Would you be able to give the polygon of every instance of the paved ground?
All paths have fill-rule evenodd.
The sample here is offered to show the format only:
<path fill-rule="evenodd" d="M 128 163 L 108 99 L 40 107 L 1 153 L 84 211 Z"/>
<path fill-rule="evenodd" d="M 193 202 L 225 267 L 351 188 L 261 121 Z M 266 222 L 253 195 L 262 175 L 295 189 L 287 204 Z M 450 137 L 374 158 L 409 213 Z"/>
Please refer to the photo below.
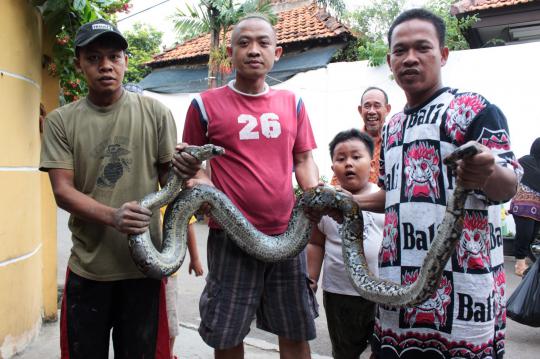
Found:
<path fill-rule="evenodd" d="M 198 310 L 198 299 L 204 286 L 204 279 L 191 276 L 187 274 L 187 264 L 180 269 L 179 286 L 181 290 L 179 297 L 180 319 L 180 333 L 174 348 L 179 358 L 212 358 L 213 351 L 201 340 L 196 330 L 200 320 Z M 509 319 L 507 325 L 507 353 L 506 358 L 533 359 L 538 359 L 540 350 L 540 328 L 533 328 L 516 323 Z M 26 359 L 59 358 L 58 322 L 43 325 L 40 335 L 31 346 L 17 357 Z M 260 359 L 265 358 L 278 358 L 276 338 L 254 327 L 246 339 L 246 358 Z M 59 211 L 58 222 L 59 233 L 58 250 L 58 285 L 63 285 L 65 270 L 71 244 L 67 226 L 67 217 L 64 211 Z M 316 339 L 310 342 L 314 359 L 327 359 L 331 357 L 330 344 L 326 327 L 326 319 L 322 305 L 322 300 L 320 290 L 317 297 L 321 305 L 320 316 L 316 321 L 318 334 Z M 206 270 L 206 242 L 207 226 L 196 224 L 196 230 L 200 255 Z M 507 270 L 507 292 L 509 296 L 518 284 L 520 279 L 514 275 L 513 270 L 514 260 L 507 256 L 505 262 Z M 365 352 L 360 359 L 367 359 L 370 355 Z"/>

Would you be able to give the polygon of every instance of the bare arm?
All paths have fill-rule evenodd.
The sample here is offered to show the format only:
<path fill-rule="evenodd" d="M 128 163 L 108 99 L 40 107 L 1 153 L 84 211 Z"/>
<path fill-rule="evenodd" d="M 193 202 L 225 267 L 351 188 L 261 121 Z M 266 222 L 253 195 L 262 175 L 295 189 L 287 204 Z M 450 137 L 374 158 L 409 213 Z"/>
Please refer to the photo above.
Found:
<path fill-rule="evenodd" d="M 295 167 L 295 171 L 296 179 L 301 189 L 304 190 L 318 186 L 319 178 L 319 173 L 318 168 L 313 158 L 311 150 L 303 152 L 293 154 L 293 159 Z"/>
<path fill-rule="evenodd" d="M 372 212 L 380 213 L 384 213 L 385 207 L 385 197 L 386 191 L 381 189 L 379 191 L 372 193 L 353 195 L 353 199 L 357 202 L 361 210 L 364 210 Z"/>
<path fill-rule="evenodd" d="M 478 189 L 483 190 L 486 195 L 490 200 L 497 201 L 506 201 L 513 197 L 517 189 L 517 175 L 509 168 L 503 167 L 495 162 L 495 156 L 488 147 L 484 146 L 482 152 L 470 158 L 458 161 L 457 175 L 459 183 L 465 188 L 470 189 Z"/>
<path fill-rule="evenodd" d="M 130 234 L 136 234 L 145 232 L 150 222 L 151 211 L 140 206 L 135 201 L 125 203 L 119 208 L 113 208 L 105 205 L 82 193 L 75 188 L 73 180 L 74 174 L 72 170 L 60 169 L 49 169 L 49 176 L 56 201 L 58 206 L 63 209 L 74 215 L 89 221 L 111 226 L 123 233 Z"/>
<path fill-rule="evenodd" d="M 193 224 L 188 225 L 188 235 L 187 240 L 188 250 L 190 258 L 189 268 L 188 271 L 190 275 L 193 271 L 196 276 L 200 276 L 204 273 L 197 246 L 195 232 Z"/>
<path fill-rule="evenodd" d="M 320 275 L 325 252 L 325 235 L 314 225 L 312 232 L 310 240 L 307 246 L 307 266 L 308 274 L 310 278 L 313 282 L 311 284 L 313 290 L 316 290 Z"/>
<path fill-rule="evenodd" d="M 518 183 L 516 174 L 511 169 L 497 165 L 496 166 L 494 172 L 488 178 L 484 186 L 483 185 L 483 190 L 486 194 L 488 198 L 494 201 L 506 201 L 512 198 L 516 194 L 517 188 Z"/>

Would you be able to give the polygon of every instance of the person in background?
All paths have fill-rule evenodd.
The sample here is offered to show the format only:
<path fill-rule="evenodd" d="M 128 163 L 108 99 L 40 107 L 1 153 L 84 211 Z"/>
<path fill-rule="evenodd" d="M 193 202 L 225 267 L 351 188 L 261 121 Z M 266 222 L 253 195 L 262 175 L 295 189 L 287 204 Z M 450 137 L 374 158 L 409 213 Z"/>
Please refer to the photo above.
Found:
<path fill-rule="evenodd" d="M 380 153 L 382 141 L 382 129 L 387 116 L 391 110 L 391 106 L 388 100 L 388 96 L 385 91 L 377 87 L 369 87 L 364 92 L 361 98 L 361 103 L 358 107 L 358 110 L 364 122 L 364 127 L 363 131 L 368 133 L 372 138 L 374 142 L 374 152 L 373 156 L 374 162 L 370 172 L 369 181 L 372 183 L 378 184 L 378 180 L 380 164 Z"/>
<path fill-rule="evenodd" d="M 324 216 L 313 232 L 307 248 L 308 258 L 308 271 L 313 284 L 311 288 L 316 289 L 323 262 L 324 266 L 322 283 L 323 295 L 323 304 L 325 309 L 329 334 L 332 345 L 332 356 L 336 359 L 358 359 L 367 346 L 373 333 L 375 313 L 375 304 L 359 296 L 350 281 L 343 260 L 341 239 L 339 233 L 339 224 L 328 216 Z M 353 194 L 370 193 L 378 191 L 378 186 L 369 181 L 370 170 L 376 161 L 373 159 L 374 145 L 372 138 L 367 134 L 354 128 L 337 134 L 330 143 L 330 155 L 332 159 L 332 169 L 343 189 Z M 364 250 L 370 271 L 376 276 L 378 275 L 378 255 L 382 238 L 382 230 L 384 222 L 384 214 L 363 211 L 364 227 Z"/>
<path fill-rule="evenodd" d="M 159 248 L 161 244 L 159 215 L 154 215 L 135 201 L 165 185 L 176 143 L 176 126 L 171 112 L 159 101 L 123 90 L 122 83 L 127 66 L 127 42 L 117 28 L 105 20 L 100 19 L 80 26 L 75 38 L 75 65 L 85 78 L 89 91 L 86 97 L 52 111 L 45 120 L 40 165 L 40 170 L 48 172 L 57 205 L 70 213 L 69 227 L 72 234 L 73 245 L 69 259 L 61 310 L 60 339 L 62 358 L 108 358 L 111 335 L 116 359 L 144 358 L 170 359 L 169 337 L 165 305 L 165 281 L 146 278 L 135 266 L 128 248 L 128 235 L 144 233 L 149 229 L 153 244 Z"/>
<path fill-rule="evenodd" d="M 523 168 L 524 174 L 519 186 L 518 190 L 511 203 L 509 212 L 513 215 L 516 227 L 516 233 L 514 249 L 514 253 L 516 261 L 515 266 L 515 274 L 522 277 L 528 266 L 526 259 L 528 257 L 532 259 L 536 258 L 530 252 L 530 244 L 540 229 L 540 138 L 537 138 L 533 143 L 530 150 L 530 154 L 520 158 L 519 162 Z"/>
<path fill-rule="evenodd" d="M 366 89 L 362 95 L 358 111 L 362 118 L 364 125 L 362 131 L 368 133 L 372 138 L 374 142 L 374 149 L 373 158 L 374 162 L 370 172 L 369 181 L 378 185 L 379 166 L 380 168 L 379 161 L 382 139 L 381 134 L 384 123 L 387 116 L 391 110 L 391 106 L 388 101 L 388 97 L 385 91 L 378 87 L 372 86 Z M 335 186 L 339 184 L 336 176 L 334 174 L 330 184 Z"/>
<path fill-rule="evenodd" d="M 412 9 L 402 13 L 393 21 L 388 33 L 389 52 L 387 62 L 397 83 L 404 92 L 407 102 L 403 111 L 392 116 L 385 124 L 382 135 L 381 164 L 379 180 L 381 190 L 372 194 L 353 195 L 361 210 L 385 211 L 384 235 L 379 256 L 379 278 L 406 285 L 416 281 L 437 229 L 442 222 L 447 205 L 457 184 L 471 191 L 465 206 L 462 235 L 433 296 L 419 305 L 394 308 L 378 305 L 371 356 L 378 359 L 440 359 L 463 358 L 487 359 L 500 358 L 504 355 L 505 323 L 505 279 L 502 240 L 492 240 L 493 234 L 501 231 L 500 204 L 512 198 L 516 191 L 522 171 L 511 149 L 507 121 L 499 108 L 477 93 L 443 87 L 441 71 L 448 59 L 449 51 L 445 44 L 445 23 L 441 18 L 424 9 Z M 478 154 L 459 161 L 455 170 L 444 165 L 443 158 L 470 141 L 475 141 L 482 150 Z"/>

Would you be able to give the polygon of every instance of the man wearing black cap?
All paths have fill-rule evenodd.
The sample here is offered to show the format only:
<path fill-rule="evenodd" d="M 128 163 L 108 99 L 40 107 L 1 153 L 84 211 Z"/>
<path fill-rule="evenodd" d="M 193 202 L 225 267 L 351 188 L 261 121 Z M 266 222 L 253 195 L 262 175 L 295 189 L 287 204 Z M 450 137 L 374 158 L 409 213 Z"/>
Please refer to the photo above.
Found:
<path fill-rule="evenodd" d="M 69 221 L 73 244 L 69 260 L 61 316 L 61 344 L 62 358 L 108 358 L 110 332 L 112 328 L 115 358 L 170 358 L 169 338 L 164 301 L 164 282 L 145 278 L 134 265 L 127 246 L 127 235 L 145 232 L 149 228 L 154 245 L 160 244 L 159 216 L 139 206 L 135 201 L 158 188 L 158 183 L 164 184 L 176 142 L 176 128 L 170 111 L 155 100 L 124 90 L 122 84 L 128 61 L 125 51 L 128 44 L 116 27 L 102 19 L 81 26 L 75 38 L 76 53 L 75 66 L 85 77 L 89 91 L 87 97 L 57 109 L 49 114 L 45 123 L 40 169 L 48 172 L 57 204 L 72 214 Z"/>

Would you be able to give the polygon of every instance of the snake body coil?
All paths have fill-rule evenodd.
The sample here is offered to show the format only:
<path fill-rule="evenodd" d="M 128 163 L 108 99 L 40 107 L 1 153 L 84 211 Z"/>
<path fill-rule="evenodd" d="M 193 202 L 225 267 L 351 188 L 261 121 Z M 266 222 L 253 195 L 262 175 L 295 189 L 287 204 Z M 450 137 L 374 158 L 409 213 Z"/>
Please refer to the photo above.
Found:
<path fill-rule="evenodd" d="M 187 245 L 187 226 L 190 218 L 203 203 L 209 203 L 211 207 L 211 215 L 230 236 L 237 245 L 247 253 L 262 261 L 273 262 L 293 257 L 300 253 L 307 243 L 311 232 L 311 224 L 304 214 L 304 208 L 311 208 L 326 212 L 337 210 L 343 214 L 343 223 L 340 230 L 343 246 L 344 262 L 354 287 L 361 296 L 372 301 L 390 306 L 417 305 L 430 298 L 438 287 L 444 268 L 460 239 L 463 225 L 464 205 L 467 195 L 466 191 L 457 185 L 453 195 L 448 202 L 446 213 L 428 252 L 416 281 L 408 285 L 402 285 L 374 277 L 369 271 L 363 248 L 363 218 L 358 206 L 350 197 L 327 186 L 321 186 L 308 190 L 297 200 L 286 232 L 279 236 L 268 236 L 258 231 L 242 216 L 240 212 L 222 192 L 210 186 L 200 185 L 188 190 L 182 190 L 183 181 L 174 178 L 161 191 L 147 196 L 140 202 L 149 208 L 156 208 L 173 200 L 173 204 L 168 207 L 165 215 L 163 248 L 160 252 L 156 250 L 151 241 L 148 233 L 130 236 L 129 241 L 132 256 L 139 269 L 148 277 L 159 278 L 172 274 L 182 265 Z M 458 148 L 445 162 L 451 166 L 457 160 L 475 154 L 480 150 L 473 142 Z M 200 159 L 205 159 L 223 152 L 208 146 Z M 197 150 L 192 150 L 192 154 L 198 154 Z"/>

